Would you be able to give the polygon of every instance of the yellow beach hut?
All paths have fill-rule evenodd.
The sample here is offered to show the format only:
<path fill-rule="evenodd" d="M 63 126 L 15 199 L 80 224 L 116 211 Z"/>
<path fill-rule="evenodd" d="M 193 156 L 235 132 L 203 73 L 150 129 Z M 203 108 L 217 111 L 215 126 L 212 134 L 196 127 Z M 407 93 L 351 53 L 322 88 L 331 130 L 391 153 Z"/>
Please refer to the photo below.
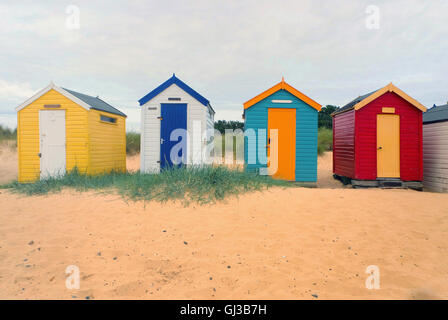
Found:
<path fill-rule="evenodd" d="M 98 97 L 91 96 L 56 86 L 53 82 L 32 97 L 16 108 L 17 114 L 18 176 L 18 182 L 31 182 L 39 179 L 62 175 L 76 168 L 81 172 L 89 175 L 112 171 L 126 171 L 126 140 L 125 125 L 126 115 Z"/>

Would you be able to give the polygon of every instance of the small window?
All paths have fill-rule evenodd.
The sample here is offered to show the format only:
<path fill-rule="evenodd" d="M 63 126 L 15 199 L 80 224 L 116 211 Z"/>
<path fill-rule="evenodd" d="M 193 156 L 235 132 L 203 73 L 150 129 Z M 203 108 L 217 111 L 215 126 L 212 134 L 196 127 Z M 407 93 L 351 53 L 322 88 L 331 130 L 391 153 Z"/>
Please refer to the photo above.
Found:
<path fill-rule="evenodd" d="M 112 123 L 116 123 L 117 119 L 118 118 L 107 117 L 109 116 L 100 115 L 100 120 L 105 122 Z"/>

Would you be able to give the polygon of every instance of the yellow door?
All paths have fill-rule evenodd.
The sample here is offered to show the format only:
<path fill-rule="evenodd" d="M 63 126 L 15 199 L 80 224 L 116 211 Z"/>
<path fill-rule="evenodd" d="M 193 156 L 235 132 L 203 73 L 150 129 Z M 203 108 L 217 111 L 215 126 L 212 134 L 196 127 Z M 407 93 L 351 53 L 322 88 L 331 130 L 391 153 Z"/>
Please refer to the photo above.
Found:
<path fill-rule="evenodd" d="M 268 165 L 273 177 L 277 179 L 288 180 L 295 180 L 296 139 L 296 109 L 274 108 L 268 108 L 268 153 L 269 161 Z M 270 132 L 276 129 L 277 131 Z"/>
<path fill-rule="evenodd" d="M 377 117 L 377 177 L 384 178 L 400 178 L 400 120 L 399 115 L 387 114 L 378 114 Z"/>

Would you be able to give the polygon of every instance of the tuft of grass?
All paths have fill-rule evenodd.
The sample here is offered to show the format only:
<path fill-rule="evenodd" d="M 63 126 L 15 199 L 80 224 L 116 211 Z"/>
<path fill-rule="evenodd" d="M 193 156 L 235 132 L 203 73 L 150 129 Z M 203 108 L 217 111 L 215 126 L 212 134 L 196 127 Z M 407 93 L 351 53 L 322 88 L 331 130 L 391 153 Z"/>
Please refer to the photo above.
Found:
<path fill-rule="evenodd" d="M 324 128 L 323 127 L 318 129 L 318 154 L 321 155 L 325 152 L 327 151 L 331 151 L 333 147 L 333 134 L 332 129 Z"/>
<path fill-rule="evenodd" d="M 165 202 L 169 200 L 180 200 L 187 205 L 191 202 L 196 202 L 202 204 L 211 203 L 222 200 L 231 195 L 238 195 L 246 192 L 266 189 L 273 186 L 281 186 L 286 187 L 295 185 L 285 181 L 275 180 L 268 176 L 263 176 L 238 170 L 232 170 L 222 166 L 199 166 L 197 167 L 175 167 L 164 170 L 159 174 L 123 173 L 114 172 L 96 176 L 89 176 L 74 170 L 59 178 L 51 178 L 25 184 L 14 182 L 0 187 L 11 190 L 11 192 L 29 195 L 43 195 L 52 192 L 59 192 L 65 188 L 71 188 L 80 191 L 94 190 L 99 191 L 110 191 L 117 192 L 126 200 L 140 200 Z"/>
<path fill-rule="evenodd" d="M 132 155 L 136 154 L 140 152 L 140 133 L 132 132 L 127 132 L 126 135 L 126 152 L 128 155 Z"/>

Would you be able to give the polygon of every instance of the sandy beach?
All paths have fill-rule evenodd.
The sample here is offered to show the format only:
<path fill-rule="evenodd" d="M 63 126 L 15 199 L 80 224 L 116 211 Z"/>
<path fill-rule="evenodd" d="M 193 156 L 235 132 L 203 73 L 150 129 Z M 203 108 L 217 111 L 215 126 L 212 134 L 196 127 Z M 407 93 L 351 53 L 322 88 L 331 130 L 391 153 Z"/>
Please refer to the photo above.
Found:
<path fill-rule="evenodd" d="M 407 299 L 448 298 L 448 195 L 408 190 L 353 189 L 342 185 L 331 178 L 331 152 L 319 158 L 319 177 L 318 188 L 271 189 L 230 198 L 223 202 L 206 206 L 192 205 L 185 207 L 181 203 L 125 202 L 120 196 L 112 194 L 80 193 L 68 190 L 47 196 L 27 197 L 0 190 L 0 298 L 18 299 Z M 380 271 L 380 290 L 370 290 L 365 287 L 368 265 L 377 265 Z M 65 269 L 70 265 L 78 266 L 80 271 L 80 289 L 67 289 Z M 0 164 L 1 179 L 7 180 L 4 175 L 10 173 L 2 152 Z M 127 164 L 136 170 L 140 164 L 136 155 Z"/>

